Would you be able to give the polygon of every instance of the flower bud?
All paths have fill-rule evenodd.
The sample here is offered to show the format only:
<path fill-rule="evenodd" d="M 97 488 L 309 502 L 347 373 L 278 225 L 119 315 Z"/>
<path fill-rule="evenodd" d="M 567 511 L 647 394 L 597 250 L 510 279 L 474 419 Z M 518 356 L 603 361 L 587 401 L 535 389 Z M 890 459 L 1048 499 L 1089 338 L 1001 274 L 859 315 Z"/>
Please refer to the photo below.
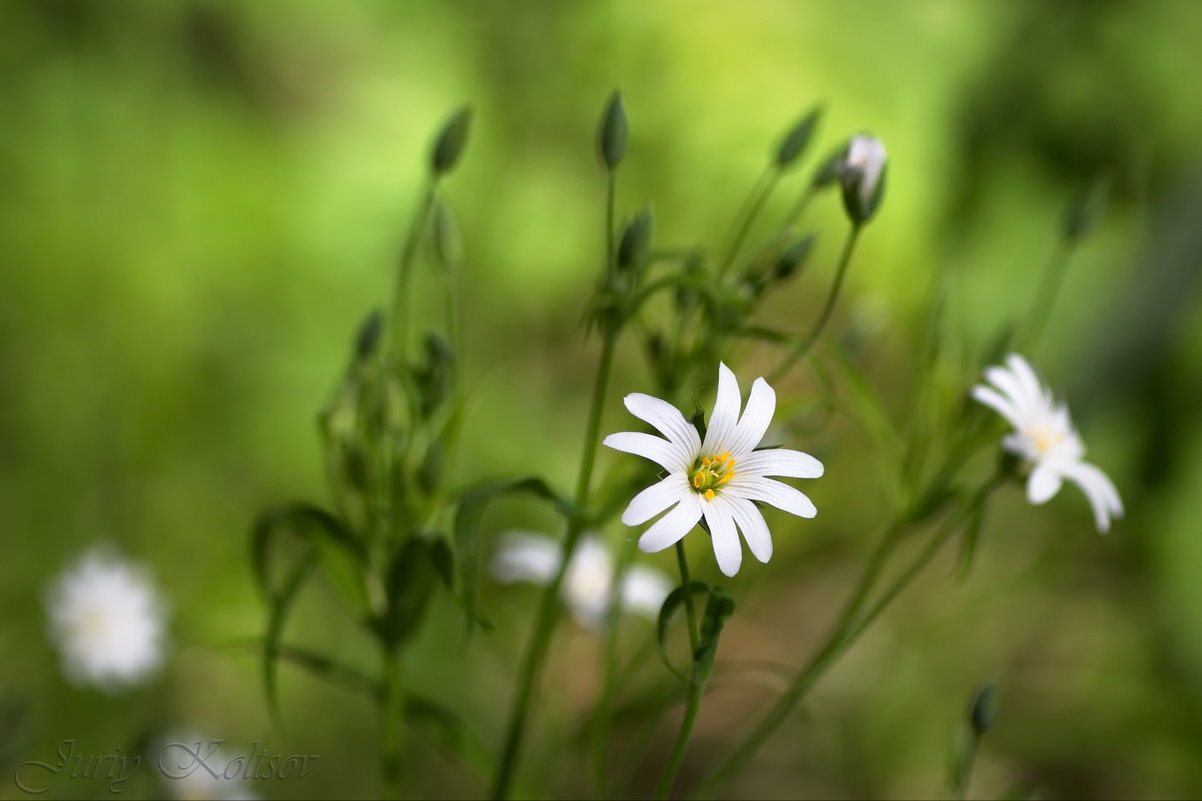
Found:
<path fill-rule="evenodd" d="M 1104 213 L 1108 200 L 1111 182 L 1110 174 L 1104 173 L 1096 176 L 1075 196 L 1066 211 L 1064 222 L 1064 235 L 1070 240 L 1075 240 L 1087 233 L 1095 226 Z"/>
<path fill-rule="evenodd" d="M 378 309 L 373 309 L 361 324 L 355 340 L 355 355 L 357 360 L 362 361 L 370 357 L 375 351 L 378 345 L 383 325 L 383 313 Z"/>
<path fill-rule="evenodd" d="M 442 127 L 431 152 L 431 169 L 434 176 L 439 178 L 454 168 L 459 161 L 466 143 L 470 125 L 471 109 L 463 106 Z"/>
<path fill-rule="evenodd" d="M 627 224 L 619 243 L 616 259 L 618 269 L 623 271 L 642 266 L 646 261 L 649 255 L 653 228 L 653 213 L 651 207 L 648 206 Z"/>
<path fill-rule="evenodd" d="M 607 169 L 612 171 L 620 164 L 626 152 L 628 133 L 627 119 L 620 92 L 614 91 L 608 101 L 599 122 L 597 134 L 597 145 L 599 157 Z"/>
<path fill-rule="evenodd" d="M 776 262 L 773 272 L 773 278 L 777 281 L 784 281 L 792 277 L 803 265 L 810 253 L 816 238 L 815 234 L 811 233 L 804 236 L 787 249 Z"/>
<path fill-rule="evenodd" d="M 877 212 L 884 192 L 887 161 L 886 151 L 880 140 L 865 136 L 855 136 L 850 141 L 840 169 L 844 203 L 848 215 L 857 226 L 865 223 Z"/>
<path fill-rule="evenodd" d="M 996 718 L 998 705 L 997 698 L 997 685 L 993 682 L 988 682 L 979 689 L 975 697 L 970 710 L 970 724 L 975 735 L 981 738 L 993 725 Z"/>
<path fill-rule="evenodd" d="M 837 181 L 841 175 L 843 162 L 848 148 L 848 143 L 844 142 L 828 155 L 815 171 L 812 183 L 815 188 L 823 188 Z"/>
<path fill-rule="evenodd" d="M 822 114 L 821 106 L 816 106 L 800 120 L 791 129 L 782 140 L 778 148 L 776 156 L 776 163 L 779 169 L 783 170 L 791 166 L 805 150 L 809 143 L 815 128 Z"/>

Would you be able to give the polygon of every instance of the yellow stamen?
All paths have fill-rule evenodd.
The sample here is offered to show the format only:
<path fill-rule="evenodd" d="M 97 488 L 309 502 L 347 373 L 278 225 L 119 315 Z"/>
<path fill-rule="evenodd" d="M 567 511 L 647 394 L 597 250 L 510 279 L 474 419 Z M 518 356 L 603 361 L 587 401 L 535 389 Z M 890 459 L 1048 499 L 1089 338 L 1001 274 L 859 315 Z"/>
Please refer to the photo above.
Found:
<path fill-rule="evenodd" d="M 712 460 L 708 457 L 704 457 L 701 463 L 703 467 L 709 466 L 712 462 Z"/>
<path fill-rule="evenodd" d="M 719 462 L 724 462 L 731 457 L 729 452 L 723 452 L 718 459 Z"/>
<path fill-rule="evenodd" d="M 733 470 L 734 467 L 737 461 L 733 458 L 731 458 L 726 466 L 728 470 Z"/>
<path fill-rule="evenodd" d="M 699 489 L 702 485 L 703 481 L 703 477 L 701 473 L 699 473 L 694 476 L 693 483 L 695 487 Z"/>
<path fill-rule="evenodd" d="M 715 492 L 711 489 L 707 489 L 704 493 L 704 497 L 706 501 L 712 501 L 715 496 Z"/>
<path fill-rule="evenodd" d="M 719 485 L 723 484 L 729 481 L 734 476 L 734 472 L 732 471 L 727 473 L 720 478 L 718 482 Z"/>

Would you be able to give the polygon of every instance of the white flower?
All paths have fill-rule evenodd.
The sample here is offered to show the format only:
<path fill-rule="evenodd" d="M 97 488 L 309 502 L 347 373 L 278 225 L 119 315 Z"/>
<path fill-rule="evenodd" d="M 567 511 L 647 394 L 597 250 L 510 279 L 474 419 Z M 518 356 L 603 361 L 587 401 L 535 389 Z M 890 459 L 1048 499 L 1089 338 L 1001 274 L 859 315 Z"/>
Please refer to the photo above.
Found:
<path fill-rule="evenodd" d="M 60 652 L 67 677 L 76 683 L 91 684 L 110 690 L 138 682 L 159 667 L 162 661 L 164 632 L 164 607 L 156 590 L 141 569 L 103 551 L 94 550 L 87 553 L 59 577 L 51 588 L 47 599 L 52 637 Z"/>
<path fill-rule="evenodd" d="M 584 626 L 594 628 L 602 625 L 612 600 L 613 559 L 609 547 L 594 535 L 585 534 L 577 545 L 565 576 L 562 591 L 564 601 L 576 619 Z M 562 544 L 542 534 L 515 531 L 506 533 L 492 563 L 492 573 L 497 580 L 506 583 L 523 581 L 539 584 L 548 584 L 557 572 L 560 563 Z M 654 619 L 674 584 L 659 571 L 634 564 L 625 571 L 618 593 L 620 607 Z"/>
<path fill-rule="evenodd" d="M 643 433 L 626 432 L 609 435 L 603 442 L 609 447 L 646 458 L 666 469 L 667 477 L 636 495 L 621 517 L 626 526 L 639 526 L 670 507 L 669 511 L 642 534 L 638 546 L 645 552 L 657 552 L 676 544 L 704 517 L 711 534 L 716 559 L 724 575 L 735 576 L 742 562 L 742 548 L 736 528 L 741 532 L 756 559 L 765 563 L 771 558 L 773 546 L 768 527 L 755 502 L 762 501 L 796 515 L 810 519 L 816 515 L 815 505 L 801 491 L 766 476 L 813 478 L 823 475 L 823 465 L 810 455 L 795 450 L 779 449 L 754 450 L 765 434 L 775 410 L 775 392 L 762 377 L 756 379 L 741 417 L 741 395 L 735 375 L 720 363 L 717 396 L 704 441 L 682 413 L 666 401 L 638 393 L 625 396 L 624 403 L 632 414 L 656 428 L 666 439 Z"/>
<path fill-rule="evenodd" d="M 1034 504 L 1043 504 L 1058 492 L 1065 478 L 1081 487 L 1092 507 L 1098 530 L 1104 533 L 1109 529 L 1111 517 L 1123 517 L 1123 505 L 1114 484 L 1099 468 L 1082 460 L 1086 450 L 1073 426 L 1066 405 L 1055 401 L 1050 391 L 1042 385 L 1029 363 L 1016 353 L 1007 357 L 1008 369 L 998 366 L 987 368 L 984 378 L 994 386 L 978 385 L 972 389 L 972 397 L 998 412 L 1014 426 L 1015 431 L 1003 438 L 1003 447 L 1024 460 L 1031 468 L 1027 486 L 1028 499 Z"/>
<path fill-rule="evenodd" d="M 870 208 L 887 161 L 887 156 L 883 143 L 874 137 L 860 135 L 853 137 L 850 141 L 845 159 L 845 164 L 856 171 L 859 177 L 858 186 L 862 208 Z"/>
<path fill-rule="evenodd" d="M 270 756 L 259 752 L 257 743 L 250 755 L 232 756 L 219 746 L 224 742 L 202 737 L 193 732 L 176 732 L 160 742 L 154 766 L 160 773 L 170 796 L 181 801 L 255 801 L 260 797 L 250 789 L 249 776 L 257 776 L 270 766 Z"/>

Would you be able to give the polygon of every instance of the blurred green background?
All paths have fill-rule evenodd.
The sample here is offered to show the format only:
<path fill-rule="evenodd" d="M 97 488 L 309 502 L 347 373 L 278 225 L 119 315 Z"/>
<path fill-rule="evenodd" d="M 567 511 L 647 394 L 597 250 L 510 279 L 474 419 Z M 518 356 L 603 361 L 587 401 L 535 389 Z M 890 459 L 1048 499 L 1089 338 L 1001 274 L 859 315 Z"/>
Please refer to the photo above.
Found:
<path fill-rule="evenodd" d="M 1073 487 L 1037 510 L 1014 488 L 995 498 L 972 579 L 955 582 L 952 548 L 851 652 L 732 787 L 730 797 L 922 797 L 944 792 L 948 751 L 973 687 L 993 676 L 1003 687 L 1000 722 L 984 743 L 971 794 L 992 798 L 1027 780 L 1045 797 L 1178 797 L 1202 794 L 1202 318 L 1202 108 L 1193 82 L 1202 67 L 1202 4 L 1121 0 L 699 3 L 217 2 L 0 2 L 0 510 L 4 532 L 0 555 L 0 797 L 22 797 L 11 772 L 24 759 L 51 760 L 63 738 L 102 754 L 168 724 L 198 730 L 237 749 L 322 755 L 306 780 L 255 786 L 264 797 L 370 797 L 377 793 L 375 712 L 365 701 L 285 668 L 283 728 L 268 722 L 252 640 L 265 620 L 248 571 L 247 525 L 261 507 L 297 497 L 324 498 L 315 415 L 342 366 L 357 321 L 389 297 L 400 239 L 416 200 L 430 136 L 450 109 L 467 102 L 476 110 L 467 156 L 446 187 L 468 244 L 466 377 L 475 394 L 457 479 L 537 472 L 570 487 L 596 347 L 579 326 L 601 257 L 603 181 L 593 153 L 594 121 L 611 89 L 622 88 L 633 134 L 618 186 L 621 217 L 653 201 L 658 242 L 717 247 L 782 131 L 816 101 L 827 105 L 815 155 L 859 130 L 882 137 L 892 159 L 885 208 L 865 232 L 831 334 L 856 339 L 859 357 L 899 416 L 925 377 L 910 370 L 938 274 L 952 287 L 947 326 L 971 382 L 989 339 L 1024 311 L 1055 243 L 1066 200 L 1100 169 L 1114 177 L 1110 209 L 1075 257 L 1036 365 L 1071 402 L 1092 458 L 1116 479 L 1129 513 L 1106 538 L 1095 535 L 1085 501 Z M 781 682 L 751 662 L 801 663 L 828 628 L 885 519 L 881 482 L 860 422 L 847 413 L 802 447 L 827 462 L 826 477 L 805 487 L 821 511 L 815 522 L 775 519 L 776 558 L 728 582 L 739 602 L 682 776 L 687 783 L 724 754 Z M 113 697 L 66 684 L 45 633 L 44 588 L 70 558 L 103 540 L 150 566 L 172 607 L 169 667 L 151 684 Z M 486 599 L 499 630 L 460 649 L 458 612 L 445 597 L 433 612 L 409 670 L 416 687 L 458 709 L 490 748 L 497 742 L 535 591 L 491 589 Z M 565 622 L 543 687 L 522 785 L 576 795 L 574 731 L 593 696 L 598 640 Z M 773 303 L 764 321 L 802 331 L 820 305 L 845 225 L 836 197 L 821 197 L 807 221 L 824 232 L 812 267 Z M 374 652 L 337 611 L 334 591 L 316 584 L 293 621 L 292 636 L 370 667 Z M 481 775 L 415 734 L 410 776 L 414 796 L 463 798 L 487 791 Z M 649 387 L 646 365 L 633 347 L 623 352 L 603 430 L 629 428 L 620 395 Z M 626 760 L 646 794 L 675 736 L 671 713 Z M 747 347 L 727 359 L 746 382 L 775 363 L 770 349 Z M 501 506 L 490 524 L 551 528 L 552 519 L 518 503 Z M 104 796 L 101 783 L 60 781 L 50 797 Z M 783 213 L 804 184 L 799 170 L 774 197 L 769 211 Z M 667 679 L 653 654 L 629 693 Z M 133 798 L 163 793 L 147 772 L 125 787 Z M 692 542 L 698 571 L 717 576 L 705 542 Z M 627 639 L 650 637 L 650 626 L 631 620 Z M 800 377 L 781 392 L 811 391 Z M 670 553 L 647 560 L 670 571 Z M 621 457 L 601 454 L 602 474 Z"/>

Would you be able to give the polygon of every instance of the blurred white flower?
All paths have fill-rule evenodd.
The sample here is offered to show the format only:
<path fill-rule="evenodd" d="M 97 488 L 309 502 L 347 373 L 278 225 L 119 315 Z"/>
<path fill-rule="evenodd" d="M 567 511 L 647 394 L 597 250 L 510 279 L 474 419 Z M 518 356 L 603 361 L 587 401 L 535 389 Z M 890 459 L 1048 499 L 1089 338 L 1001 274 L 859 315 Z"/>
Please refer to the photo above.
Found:
<path fill-rule="evenodd" d="M 156 757 L 156 767 L 171 798 L 181 801 L 255 801 L 260 797 L 251 790 L 247 775 L 256 774 L 264 769 L 267 760 L 256 754 L 232 757 L 220 747 L 222 741 L 202 737 L 193 732 L 178 732 L 161 740 Z"/>
<path fill-rule="evenodd" d="M 771 558 L 773 546 L 768 527 L 755 502 L 761 501 L 806 519 L 816 516 L 816 508 L 809 498 L 795 488 L 766 476 L 813 478 L 823 475 L 823 465 L 809 454 L 787 449 L 754 450 L 763 438 L 775 412 L 775 392 L 762 377 L 756 379 L 741 417 L 742 400 L 736 377 L 724 364 L 720 364 L 717 396 L 704 441 L 681 412 L 665 401 L 643 394 L 628 394 L 623 401 L 630 412 L 662 433 L 666 439 L 643 433 L 626 432 L 609 435 L 603 442 L 609 447 L 646 458 L 660 465 L 669 475 L 635 496 L 621 517 L 626 525 L 637 526 L 673 507 L 641 535 L 639 546 L 645 552 L 657 552 L 676 544 L 704 517 L 711 534 L 716 559 L 724 575 L 735 576 L 742 562 L 741 531 L 755 557 L 763 563 Z"/>
<path fill-rule="evenodd" d="M 859 193 L 860 208 L 871 209 L 887 162 L 887 156 L 883 143 L 874 137 L 859 135 L 850 140 L 844 163 L 849 170 L 845 178 L 849 186 L 854 185 Z"/>
<path fill-rule="evenodd" d="M 1031 469 L 1027 487 L 1028 498 L 1034 504 L 1043 504 L 1058 492 L 1065 478 L 1081 487 L 1091 505 L 1098 530 L 1104 533 L 1110 528 L 1111 517 L 1120 518 L 1123 514 L 1122 502 L 1112 481 L 1097 467 L 1082 460 L 1086 449 L 1073 426 L 1066 405 L 1055 401 L 1050 391 L 1042 385 L 1029 363 L 1016 353 L 1007 356 L 1007 367 L 993 366 L 985 370 L 985 378 L 993 386 L 977 385 L 972 390 L 972 397 L 998 412 L 1012 424 L 1015 430 L 1003 439 L 1003 447 L 1023 460 Z"/>
<path fill-rule="evenodd" d="M 602 625 L 612 600 L 612 585 L 614 562 L 609 547 L 595 535 L 585 534 L 577 545 L 565 576 L 562 591 L 564 601 L 575 618 L 584 626 L 594 628 Z M 542 534 L 515 531 L 504 534 L 492 564 L 494 578 L 504 583 L 525 582 L 548 584 L 559 568 L 562 546 L 560 542 Z M 618 595 L 619 607 L 655 619 L 673 584 L 663 573 L 644 566 L 632 565 L 624 573 Z"/>
<path fill-rule="evenodd" d="M 93 550 L 86 553 L 51 585 L 47 599 L 51 636 L 60 653 L 66 676 L 75 683 L 95 685 L 106 690 L 113 690 L 136 683 L 158 669 L 163 659 L 165 610 L 160 596 L 143 570 L 104 550 Z"/>

